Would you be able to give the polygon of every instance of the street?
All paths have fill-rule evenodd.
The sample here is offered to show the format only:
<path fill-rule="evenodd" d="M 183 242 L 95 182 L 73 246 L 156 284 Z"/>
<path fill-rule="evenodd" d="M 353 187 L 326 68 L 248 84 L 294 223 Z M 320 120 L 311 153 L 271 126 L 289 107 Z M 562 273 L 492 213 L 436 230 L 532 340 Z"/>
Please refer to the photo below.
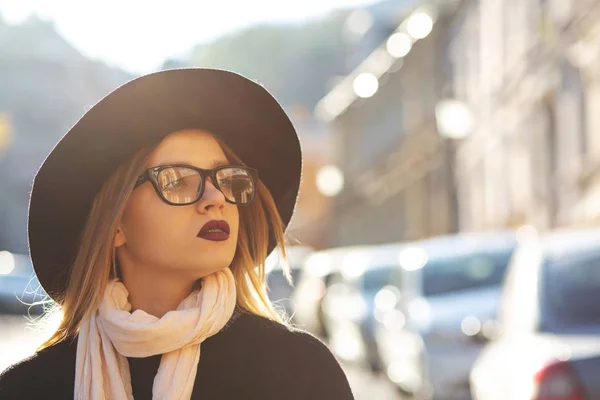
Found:
<path fill-rule="evenodd" d="M 34 352 L 36 346 L 49 336 L 47 331 L 45 332 L 29 323 L 24 316 L 18 315 L 0 315 L 0 371 L 2 371 L 10 365 L 26 357 Z M 396 395 L 392 387 L 381 379 L 376 378 L 367 372 L 355 367 L 344 367 L 353 390 L 356 400 L 366 399 L 389 400 L 395 400 L 399 399 Z"/>
<path fill-rule="evenodd" d="M 34 352 L 36 346 L 42 343 L 44 339 L 48 337 L 48 332 L 41 331 L 38 327 L 34 326 L 22 315 L 4 315 L 0 314 L 0 371 L 12 364 L 26 357 Z"/>

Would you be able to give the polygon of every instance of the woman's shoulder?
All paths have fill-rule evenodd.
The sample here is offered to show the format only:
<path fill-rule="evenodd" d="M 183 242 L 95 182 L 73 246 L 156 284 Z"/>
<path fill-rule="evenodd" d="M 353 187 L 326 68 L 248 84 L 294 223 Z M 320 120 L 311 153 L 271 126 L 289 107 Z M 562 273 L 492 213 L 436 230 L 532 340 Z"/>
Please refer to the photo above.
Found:
<path fill-rule="evenodd" d="M 239 331 L 242 332 L 247 339 L 258 345 L 267 345 L 274 350 L 280 347 L 286 349 L 298 351 L 305 355 L 331 355 L 331 353 L 325 344 L 319 339 L 310 333 L 304 330 L 289 324 L 285 324 L 260 316 L 245 312 L 238 319 L 236 324 Z"/>
<path fill-rule="evenodd" d="M 290 375 L 290 381 L 299 384 L 303 381 L 298 390 L 310 390 L 306 398 L 323 399 L 352 399 L 352 393 L 346 376 L 340 364 L 330 350 L 321 340 L 310 333 L 291 325 L 287 325 L 259 316 L 251 314 L 246 314 L 238 319 L 237 327 L 244 337 L 243 344 L 246 350 L 252 353 L 248 357 L 261 365 L 268 366 L 270 371 L 277 369 L 280 380 L 286 375 Z"/>
<path fill-rule="evenodd" d="M 76 351 L 76 342 L 72 340 L 66 340 L 41 350 L 9 367 L 4 371 L 0 373 L 0 398 L 9 398 L 19 399 L 46 393 L 61 393 L 56 391 L 66 381 L 74 379 L 74 374 Z"/>

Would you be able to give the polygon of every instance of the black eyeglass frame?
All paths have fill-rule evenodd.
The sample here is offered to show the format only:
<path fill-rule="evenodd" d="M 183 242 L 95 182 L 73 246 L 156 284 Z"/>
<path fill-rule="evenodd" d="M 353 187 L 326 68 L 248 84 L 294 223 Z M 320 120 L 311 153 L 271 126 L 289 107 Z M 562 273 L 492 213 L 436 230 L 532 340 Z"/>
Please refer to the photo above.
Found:
<path fill-rule="evenodd" d="M 206 185 L 205 181 L 209 176 L 212 180 L 213 184 L 223 195 L 226 202 L 240 206 L 244 206 L 253 202 L 256 197 L 257 191 L 258 171 L 251 167 L 236 165 L 225 165 L 217 167 L 213 169 L 204 169 L 185 164 L 169 164 L 149 168 L 142 173 L 135 182 L 134 190 L 147 181 L 151 182 L 157 194 L 161 200 L 167 204 L 174 206 L 184 206 L 193 204 L 199 201 L 202 197 L 204 193 Z M 191 202 L 181 203 L 174 203 L 167 200 L 161 192 L 158 181 L 158 175 L 164 169 L 179 167 L 190 169 L 199 172 L 201 179 L 201 188 L 197 198 Z M 253 192 L 252 197 L 247 203 L 237 203 L 229 200 L 220 187 L 216 175 L 221 170 L 231 168 L 235 168 L 247 171 L 252 179 L 255 190 Z"/>

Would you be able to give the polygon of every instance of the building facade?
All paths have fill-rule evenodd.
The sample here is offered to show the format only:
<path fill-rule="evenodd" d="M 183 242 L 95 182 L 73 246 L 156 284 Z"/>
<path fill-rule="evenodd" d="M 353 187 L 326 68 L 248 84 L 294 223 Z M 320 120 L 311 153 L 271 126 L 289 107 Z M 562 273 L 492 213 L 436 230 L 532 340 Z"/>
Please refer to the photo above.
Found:
<path fill-rule="evenodd" d="M 320 169 L 331 163 L 332 151 L 332 137 L 324 132 L 324 127 L 302 110 L 287 110 L 299 134 L 303 157 L 302 176 L 299 195 L 294 214 L 286 233 L 286 240 L 291 245 L 302 245 L 317 249 L 322 249 L 330 246 L 331 226 L 331 217 L 332 199 L 319 191 L 317 183 L 317 177 Z"/>
<path fill-rule="evenodd" d="M 352 74 L 319 103 L 316 112 L 330 121 L 329 126 L 334 138 L 334 160 L 341 170 L 345 180 L 344 190 L 334 199 L 331 218 L 333 245 L 373 244 L 415 239 L 451 232 L 457 229 L 456 204 L 452 182 L 452 152 L 448 142 L 442 139 L 437 131 L 435 115 L 436 105 L 448 86 L 447 32 L 449 17 L 439 13 L 429 35 L 413 43 L 406 56 L 387 61 L 385 42 Z M 366 98 L 356 96 L 349 98 L 352 89 L 356 90 L 357 77 L 371 72 L 377 77 L 377 86 L 374 93 Z M 344 83 L 349 89 L 344 92 Z"/>
<path fill-rule="evenodd" d="M 327 119 L 335 140 L 336 160 L 346 179 L 345 189 L 335 199 L 332 211 L 332 227 L 335 245 L 366 244 L 415 239 L 456 231 L 473 231 L 511 229 L 527 224 L 543 230 L 559 227 L 593 225 L 600 221 L 600 131 L 600 115 L 593 111 L 600 102 L 600 0 L 461 0 L 444 11 L 437 10 L 437 18 L 430 35 L 414 43 L 408 54 L 381 68 L 382 48 L 377 50 L 344 82 L 350 89 L 359 75 L 374 70 L 378 85 L 373 92 L 361 97 L 344 90 L 343 82 L 322 100 L 316 111 Z M 439 101 L 446 98 L 465 104 L 471 113 L 475 123 L 466 138 L 451 140 L 441 138 L 435 111 Z"/>
<path fill-rule="evenodd" d="M 468 231 L 530 224 L 541 230 L 564 226 L 588 225 L 598 221 L 600 213 L 600 118 L 593 111 L 600 101 L 600 2 L 587 0 L 506 1 L 486 0 L 463 1 L 450 27 L 450 57 L 453 68 L 453 90 L 456 97 L 469 105 L 475 117 L 475 128 L 470 136 L 458 144 L 456 168 L 460 209 L 460 228 Z"/>

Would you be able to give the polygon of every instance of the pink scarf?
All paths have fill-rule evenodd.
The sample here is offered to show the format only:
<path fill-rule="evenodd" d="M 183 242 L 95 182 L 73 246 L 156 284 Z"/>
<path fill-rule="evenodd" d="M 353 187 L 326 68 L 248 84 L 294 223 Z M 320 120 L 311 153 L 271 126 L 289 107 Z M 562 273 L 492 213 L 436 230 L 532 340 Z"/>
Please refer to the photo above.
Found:
<path fill-rule="evenodd" d="M 153 383 L 153 399 L 170 400 L 187 400 L 191 398 L 200 355 L 200 345 L 204 340 L 220 331 L 232 316 L 236 302 L 236 287 L 232 272 L 227 268 L 203 278 L 202 289 L 193 292 L 174 310 L 167 313 L 160 319 L 141 310 L 130 312 L 131 306 L 128 301 L 128 292 L 123 283 L 115 280 L 109 283 L 102 303 L 93 317 L 83 322 L 79 334 L 76 363 L 75 400 L 112 400 L 133 399 L 129 366 L 126 357 L 147 357 L 163 353 L 158 371 Z"/>

